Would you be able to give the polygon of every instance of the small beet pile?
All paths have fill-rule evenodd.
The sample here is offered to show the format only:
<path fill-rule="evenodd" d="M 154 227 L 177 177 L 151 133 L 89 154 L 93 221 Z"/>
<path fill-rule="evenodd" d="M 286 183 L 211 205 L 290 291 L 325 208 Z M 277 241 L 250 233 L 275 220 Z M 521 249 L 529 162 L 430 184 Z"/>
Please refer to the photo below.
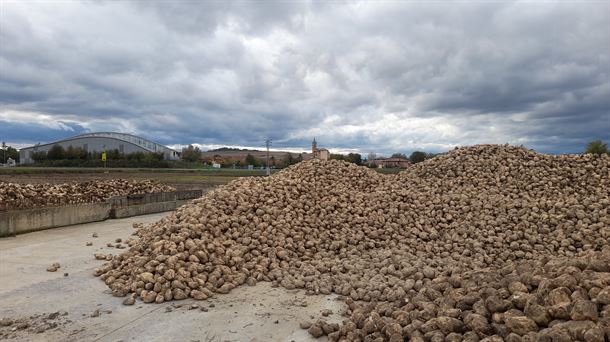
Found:
<path fill-rule="evenodd" d="M 0 181 L 0 210 L 25 209 L 40 207 L 73 204 L 101 202 L 111 197 L 138 194 L 175 191 L 173 187 L 169 186 L 150 180 L 135 180 L 113 179 L 111 180 L 99 180 L 77 183 L 51 184 L 21 184 L 4 182 Z"/>
<path fill-rule="evenodd" d="M 267 178 L 242 178 L 232 182 L 177 210 L 174 214 L 138 230 L 129 250 L 95 270 L 117 296 L 129 296 L 125 302 L 130 305 L 138 298 L 147 303 L 191 298 L 204 300 L 218 293 L 224 294 L 241 285 L 267 281 L 288 289 L 302 288 L 309 294 L 338 294 L 347 299 L 346 320 L 340 325 L 321 321 L 301 323 L 315 338 L 327 334 L 330 340 L 401 341 L 405 338 L 417 341 L 573 340 L 602 341 L 610 337 L 610 164 L 609 156 L 577 155 L 550 156 L 513 146 L 481 145 L 459 149 L 417 165 L 397 175 L 387 175 L 340 161 L 310 161 L 300 163 Z"/>

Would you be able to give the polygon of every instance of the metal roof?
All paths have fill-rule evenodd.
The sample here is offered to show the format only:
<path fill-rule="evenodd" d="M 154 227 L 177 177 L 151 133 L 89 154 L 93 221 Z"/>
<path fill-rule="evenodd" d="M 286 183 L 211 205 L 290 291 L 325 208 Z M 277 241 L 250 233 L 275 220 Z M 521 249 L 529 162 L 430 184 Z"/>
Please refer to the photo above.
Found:
<path fill-rule="evenodd" d="M 121 140 L 138 146 L 150 152 L 156 152 L 160 150 L 165 150 L 176 151 L 168 147 L 160 144 L 159 144 L 147 139 L 137 136 L 131 134 L 114 132 L 94 132 L 82 134 L 68 138 L 49 143 L 44 144 L 40 144 L 28 147 L 22 149 L 26 149 L 55 144 L 72 140 L 86 138 L 90 137 L 95 138 L 107 138 Z"/>

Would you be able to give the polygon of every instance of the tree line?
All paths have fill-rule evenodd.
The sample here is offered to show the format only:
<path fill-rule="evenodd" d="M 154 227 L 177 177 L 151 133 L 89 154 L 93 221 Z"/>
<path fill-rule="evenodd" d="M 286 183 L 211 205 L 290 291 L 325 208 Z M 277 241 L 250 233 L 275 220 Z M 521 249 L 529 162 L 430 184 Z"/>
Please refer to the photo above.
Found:
<path fill-rule="evenodd" d="M 369 153 L 367 158 L 363 158 L 361 154 L 357 153 L 350 153 L 345 155 L 343 154 L 331 154 L 329 158 L 337 160 L 342 160 L 353 163 L 357 165 L 367 165 L 371 167 L 376 167 L 374 161 L 378 156 L 374 153 Z M 421 162 L 439 155 L 439 154 L 426 153 L 421 151 L 415 151 L 409 156 L 403 153 L 395 153 L 391 155 L 391 158 L 400 158 L 408 160 L 413 164 Z"/>
<path fill-rule="evenodd" d="M 94 167 L 103 166 L 102 156 L 102 152 L 89 152 L 80 147 L 69 146 L 67 149 L 60 145 L 54 145 L 46 152 L 43 151 L 33 152 L 31 157 L 37 165 L 42 166 L 90 167 Z M 137 152 L 125 154 L 116 149 L 106 150 L 106 166 L 111 167 L 170 167 L 170 163 L 164 160 L 164 156 L 162 152 Z"/>
<path fill-rule="evenodd" d="M 421 151 L 414 151 L 407 158 L 406 154 L 400 153 L 395 153 L 391 155 L 391 158 L 401 158 L 409 160 L 412 164 L 415 164 L 435 157 L 442 154 L 443 153 L 428 153 Z"/>
<path fill-rule="evenodd" d="M 361 154 L 357 153 L 350 153 L 346 155 L 340 154 L 330 154 L 330 159 L 347 161 L 348 162 L 353 163 L 357 165 L 361 165 L 363 164 L 363 160 Z"/>
<path fill-rule="evenodd" d="M 224 158 L 220 155 L 213 156 L 218 160 L 219 160 L 222 167 L 244 167 L 250 165 L 256 168 L 261 167 L 265 167 L 267 164 L 266 158 L 262 158 L 256 157 L 251 154 L 247 154 L 244 160 L 235 160 L 231 158 Z M 299 154 L 297 157 L 293 157 L 292 153 L 288 153 L 282 158 L 276 158 L 276 156 L 270 156 L 269 161 L 270 167 L 279 168 L 287 167 L 295 164 L 302 161 L 303 157 Z"/>

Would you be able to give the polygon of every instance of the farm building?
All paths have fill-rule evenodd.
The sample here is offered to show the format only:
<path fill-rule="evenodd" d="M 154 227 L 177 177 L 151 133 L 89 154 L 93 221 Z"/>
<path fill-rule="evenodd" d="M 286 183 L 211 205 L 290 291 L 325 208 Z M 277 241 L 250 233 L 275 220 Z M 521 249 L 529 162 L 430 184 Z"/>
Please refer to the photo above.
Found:
<path fill-rule="evenodd" d="M 152 153 L 163 153 L 165 160 L 176 160 L 180 158 L 179 152 L 160 144 L 151 141 L 144 138 L 129 134 L 112 132 L 97 132 L 93 133 L 88 133 L 45 144 L 39 144 L 29 147 L 20 149 L 20 164 L 30 164 L 34 162 L 32 158 L 33 153 L 40 152 L 48 152 L 53 146 L 58 145 L 66 149 L 71 146 L 74 148 L 81 148 L 88 152 L 100 152 L 116 150 L 123 154 L 128 154 L 137 152 Z"/>
<path fill-rule="evenodd" d="M 411 164 L 412 163 L 408 160 L 403 158 L 377 158 L 369 162 L 369 164 L 373 164 L 380 168 L 408 168 Z"/>

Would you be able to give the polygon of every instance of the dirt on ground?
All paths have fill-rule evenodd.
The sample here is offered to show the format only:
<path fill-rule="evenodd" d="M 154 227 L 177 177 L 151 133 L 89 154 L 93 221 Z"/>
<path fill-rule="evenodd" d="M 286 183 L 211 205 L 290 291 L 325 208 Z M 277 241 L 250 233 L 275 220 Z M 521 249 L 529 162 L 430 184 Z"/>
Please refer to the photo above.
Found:
<path fill-rule="evenodd" d="M 0 339 L 12 339 L 20 336 L 43 333 L 48 330 L 52 330 L 65 325 L 71 323 L 71 320 L 67 319 L 68 312 L 64 311 L 57 311 L 50 313 L 41 313 L 28 316 L 11 318 L 0 318 Z"/>

